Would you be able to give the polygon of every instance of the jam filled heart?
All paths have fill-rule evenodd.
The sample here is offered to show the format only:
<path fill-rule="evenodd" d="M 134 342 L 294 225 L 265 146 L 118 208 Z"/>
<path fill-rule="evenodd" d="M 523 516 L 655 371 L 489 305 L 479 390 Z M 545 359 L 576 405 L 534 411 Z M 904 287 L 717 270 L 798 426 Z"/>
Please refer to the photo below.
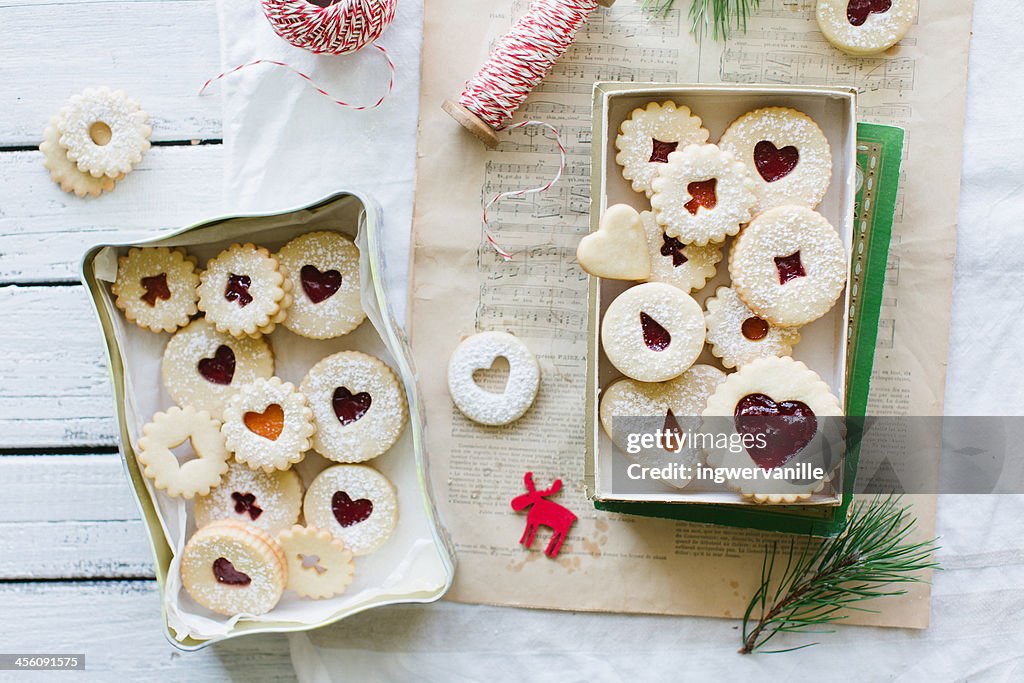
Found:
<path fill-rule="evenodd" d="M 237 275 L 233 273 L 229 275 L 224 295 L 225 299 L 229 301 L 237 301 L 238 305 L 243 308 L 252 302 L 253 298 L 249 291 L 251 284 L 251 278 L 247 275 Z"/>
<path fill-rule="evenodd" d="M 717 196 L 716 192 L 717 178 L 713 178 L 708 180 L 688 183 L 687 192 L 690 194 L 691 198 L 684 206 L 691 215 L 697 215 L 699 209 L 704 208 L 709 210 L 714 209 L 717 205 Z"/>
<path fill-rule="evenodd" d="M 752 316 L 743 321 L 741 327 L 741 331 L 744 337 L 751 341 L 758 341 L 763 339 L 768 335 L 770 328 L 769 323 L 761 318 L 756 316 Z"/>
<path fill-rule="evenodd" d="M 168 286 L 166 273 L 159 273 L 161 274 L 141 278 L 140 283 L 146 291 L 140 298 L 144 301 L 151 307 L 155 307 L 156 303 L 158 299 L 167 300 L 171 298 L 171 293 Z"/>
<path fill-rule="evenodd" d="M 660 249 L 660 254 L 667 257 L 672 257 L 673 267 L 679 267 L 685 264 L 688 260 L 683 251 L 686 246 L 677 239 L 666 234 L 663 234 L 663 244 Z"/>
<path fill-rule="evenodd" d="M 347 387 L 337 387 L 334 392 L 332 399 L 333 409 L 338 419 L 343 426 L 356 422 L 365 415 L 372 403 L 372 396 L 366 392 L 360 392 L 353 395 Z"/>
<path fill-rule="evenodd" d="M 279 404 L 271 404 L 262 412 L 246 412 L 243 416 L 243 422 L 250 431 L 271 441 L 276 441 L 282 432 L 284 424 L 284 410 Z"/>
<path fill-rule="evenodd" d="M 232 349 L 225 345 L 220 345 L 216 351 L 214 357 L 199 359 L 197 367 L 199 373 L 209 382 L 222 385 L 231 385 L 235 369 L 235 355 Z"/>
<path fill-rule="evenodd" d="M 787 282 L 807 275 L 802 264 L 800 250 L 788 256 L 780 257 L 775 257 L 774 261 L 779 274 L 780 285 L 785 285 Z"/>
<path fill-rule="evenodd" d="M 336 491 L 332 497 L 332 511 L 339 524 L 343 527 L 348 527 L 366 520 L 371 516 L 373 509 L 373 504 L 371 500 L 367 499 L 352 500 L 346 491 Z"/>
<path fill-rule="evenodd" d="M 794 146 L 789 146 L 779 149 L 770 141 L 761 141 L 754 147 L 754 159 L 756 168 L 763 179 L 769 183 L 775 182 L 789 175 L 796 167 L 799 161 L 799 150 Z"/>
<path fill-rule="evenodd" d="M 766 394 L 755 393 L 745 396 L 737 403 L 734 413 L 734 420 L 737 431 L 744 436 L 744 442 L 752 444 L 745 447 L 752 460 L 762 469 L 769 470 L 783 465 L 807 446 L 817 433 L 817 422 L 814 412 L 802 401 L 785 401 L 778 403 Z"/>
<path fill-rule="evenodd" d="M 256 503 L 256 496 L 251 493 L 232 492 L 231 497 L 235 503 L 234 508 L 235 512 L 240 515 L 248 513 L 251 519 L 254 521 L 259 518 L 263 511 Z"/>
<path fill-rule="evenodd" d="M 251 578 L 246 574 L 237 570 L 229 560 L 221 556 L 213 562 L 213 571 L 217 581 L 222 584 L 238 586 L 248 586 L 251 582 Z"/>
<path fill-rule="evenodd" d="M 669 155 L 677 149 L 679 142 L 664 142 L 653 138 L 652 143 L 652 153 L 649 159 L 650 163 L 667 163 Z"/>
<path fill-rule="evenodd" d="M 658 352 L 664 351 L 671 344 L 671 335 L 662 325 L 649 315 L 641 311 L 640 314 L 640 319 L 643 335 L 645 345 L 653 351 Z"/>
<path fill-rule="evenodd" d="M 339 289 L 342 283 L 342 277 L 339 271 L 333 269 L 322 272 L 312 265 L 304 265 L 300 271 L 300 278 L 303 289 L 312 303 L 317 304 L 333 296 Z"/>
<path fill-rule="evenodd" d="M 875 13 L 881 14 L 889 11 L 892 6 L 892 0 L 850 0 L 847 7 L 847 17 L 850 24 L 854 26 L 862 26 L 867 20 L 870 14 Z"/>

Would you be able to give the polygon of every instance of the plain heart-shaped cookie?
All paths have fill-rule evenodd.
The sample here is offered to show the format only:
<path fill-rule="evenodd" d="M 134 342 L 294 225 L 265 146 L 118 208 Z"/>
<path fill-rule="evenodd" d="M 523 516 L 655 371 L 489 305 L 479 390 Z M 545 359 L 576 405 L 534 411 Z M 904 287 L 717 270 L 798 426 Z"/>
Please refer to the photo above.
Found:
<path fill-rule="evenodd" d="M 602 217 L 598 230 L 582 239 L 577 250 L 577 260 L 583 270 L 594 276 L 609 279 L 636 281 L 647 279 L 651 273 L 651 263 L 644 228 L 638 212 L 628 205 L 618 204 L 608 208 Z"/>

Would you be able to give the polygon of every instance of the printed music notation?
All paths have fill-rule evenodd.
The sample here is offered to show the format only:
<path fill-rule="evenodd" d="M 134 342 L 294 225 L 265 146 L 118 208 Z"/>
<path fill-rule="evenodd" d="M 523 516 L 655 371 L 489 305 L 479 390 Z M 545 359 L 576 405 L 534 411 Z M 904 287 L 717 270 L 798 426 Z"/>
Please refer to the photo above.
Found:
<path fill-rule="evenodd" d="M 810 51 L 758 50 L 733 46 L 723 52 L 720 65 L 720 72 L 722 81 L 740 83 L 816 83 L 828 85 L 851 85 L 863 90 L 890 90 L 898 92 L 913 90 L 916 68 L 915 60 L 909 58 L 893 59 L 871 58 L 837 58 L 833 55 L 819 54 Z"/>
<path fill-rule="evenodd" d="M 653 39 L 663 42 L 670 38 L 679 38 L 685 30 L 683 26 L 684 13 L 678 9 L 673 9 L 662 14 L 652 9 L 645 10 L 637 4 L 631 5 L 622 1 L 606 9 L 600 9 L 592 14 L 577 36 L 577 40 L 582 41 L 594 40 L 599 38 L 610 39 L 636 38 Z"/>
<path fill-rule="evenodd" d="M 678 82 L 678 70 L 669 68 L 631 67 L 618 64 L 594 64 L 583 62 L 557 62 L 542 84 L 537 87 L 535 92 L 553 92 L 589 95 L 593 89 L 593 84 L 598 81 L 655 82 Z"/>
<path fill-rule="evenodd" d="M 555 147 L 552 132 L 537 126 L 527 126 L 522 128 L 514 129 L 502 136 L 499 149 L 504 152 L 548 153 Z M 566 155 L 577 155 L 589 157 L 592 138 L 592 130 L 590 126 L 584 125 L 559 125 L 558 130 L 566 147 Z"/>

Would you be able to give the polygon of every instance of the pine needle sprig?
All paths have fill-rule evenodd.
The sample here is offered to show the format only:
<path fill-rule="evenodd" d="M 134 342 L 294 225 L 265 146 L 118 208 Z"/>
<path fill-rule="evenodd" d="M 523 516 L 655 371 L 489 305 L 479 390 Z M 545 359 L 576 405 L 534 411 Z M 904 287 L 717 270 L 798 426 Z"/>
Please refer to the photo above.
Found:
<path fill-rule="evenodd" d="M 734 29 L 746 32 L 748 19 L 752 12 L 758 8 L 760 0 L 692 0 L 689 12 L 689 18 L 691 22 L 691 34 L 700 35 L 711 27 L 713 40 L 727 39 Z M 650 8 L 657 14 L 665 14 L 673 7 L 675 0 L 644 0 L 644 6 Z"/>
<path fill-rule="evenodd" d="M 939 568 L 932 558 L 938 539 L 916 542 L 907 540 L 917 521 L 908 514 L 909 507 L 900 507 L 900 498 L 891 496 L 856 503 L 845 533 L 835 538 L 818 542 L 808 538 L 799 549 L 795 540 L 790 542 L 785 564 L 776 578 L 777 543 L 767 547 L 762 564 L 760 585 L 751 600 L 743 616 L 741 653 L 767 652 L 778 653 L 801 649 L 817 643 L 810 643 L 780 650 L 764 650 L 765 645 L 780 633 L 829 633 L 825 626 L 846 618 L 842 610 L 874 612 L 857 604 L 873 598 L 905 594 L 906 590 L 892 585 L 925 581 L 920 575 L 921 570 Z"/>

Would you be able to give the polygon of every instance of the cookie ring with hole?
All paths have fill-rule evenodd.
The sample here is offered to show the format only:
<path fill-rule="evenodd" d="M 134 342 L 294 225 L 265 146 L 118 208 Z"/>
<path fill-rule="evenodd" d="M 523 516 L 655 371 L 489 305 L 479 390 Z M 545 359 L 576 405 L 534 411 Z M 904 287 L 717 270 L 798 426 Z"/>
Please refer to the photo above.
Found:
<path fill-rule="evenodd" d="M 67 151 L 67 158 L 76 163 L 79 169 L 97 178 L 105 177 L 116 178 L 131 171 L 150 147 L 149 137 L 152 131 L 148 123 L 148 114 L 140 109 L 139 104 L 121 91 L 113 91 L 105 88 L 87 89 L 83 93 L 73 96 L 60 112 L 63 125 L 59 142 Z"/>
<path fill-rule="evenodd" d="M 456 406 L 469 419 L 484 425 L 497 426 L 509 424 L 523 416 L 532 405 L 538 392 L 540 380 L 540 367 L 534 355 L 525 344 L 514 336 L 505 332 L 489 331 L 476 334 L 465 339 L 457 346 L 450 359 L 448 367 L 448 382 L 449 392 Z M 502 393 L 491 392 L 479 386 L 473 376 L 476 371 L 490 369 L 498 358 L 505 358 L 509 364 L 509 374 L 506 386 Z"/>
<path fill-rule="evenodd" d="M 143 427 L 142 436 L 139 440 L 137 458 L 144 468 L 144 474 L 153 481 L 155 487 L 165 491 L 168 495 L 190 499 L 197 495 L 207 495 L 211 489 L 219 484 L 228 467 L 227 460 L 228 454 L 218 421 L 205 411 L 198 411 L 191 407 L 180 408 L 175 406 L 164 412 L 159 412 Z M 198 457 L 181 464 L 172 450 L 187 440 L 191 440 L 192 447 Z"/>

